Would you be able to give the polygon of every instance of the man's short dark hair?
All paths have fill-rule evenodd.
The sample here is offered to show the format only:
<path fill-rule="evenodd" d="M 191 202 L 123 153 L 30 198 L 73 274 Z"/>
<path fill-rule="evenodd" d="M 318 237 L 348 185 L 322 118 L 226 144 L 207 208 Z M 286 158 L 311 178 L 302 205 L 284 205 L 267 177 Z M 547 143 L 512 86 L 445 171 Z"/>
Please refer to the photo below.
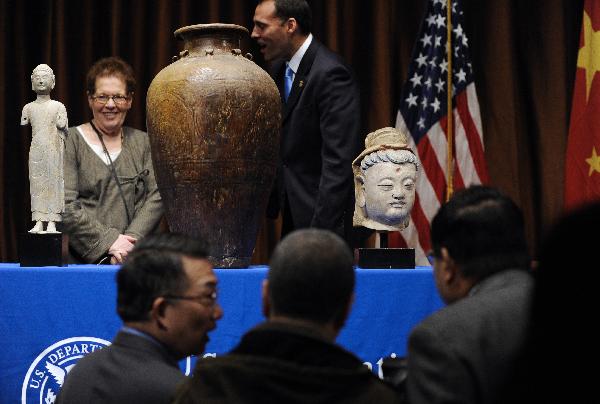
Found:
<path fill-rule="evenodd" d="M 162 234 L 150 235 L 138 241 L 133 249 L 116 275 L 117 287 L 117 312 L 123 321 L 146 321 L 154 300 L 160 296 L 180 293 L 187 287 L 187 277 L 184 271 L 181 257 L 183 255 L 195 258 L 207 258 L 207 245 L 200 240 L 176 233 L 164 233 Z"/>
<path fill-rule="evenodd" d="M 318 229 L 303 229 L 292 232 L 277 245 L 273 254 L 268 275 L 270 298 L 273 312 L 278 315 L 324 324 L 332 321 L 343 324 L 347 306 L 354 290 L 355 276 L 353 265 L 353 256 L 347 244 L 338 236 L 331 231 Z"/>
<path fill-rule="evenodd" d="M 480 280 L 496 272 L 511 268 L 528 268 L 530 260 L 524 229 L 524 223 L 522 212 L 514 202 L 498 190 L 487 186 L 472 186 L 456 193 L 447 203 L 442 206 L 432 221 L 431 230 L 431 238 L 435 256 L 439 256 L 441 248 L 445 247 L 454 261 L 459 265 L 464 276 Z"/>
<path fill-rule="evenodd" d="M 307 35 L 311 32 L 312 26 L 312 15 L 310 7 L 306 0 L 274 0 L 275 10 L 276 16 L 283 21 L 287 21 L 289 18 L 293 18 L 297 21 L 301 35 Z"/>

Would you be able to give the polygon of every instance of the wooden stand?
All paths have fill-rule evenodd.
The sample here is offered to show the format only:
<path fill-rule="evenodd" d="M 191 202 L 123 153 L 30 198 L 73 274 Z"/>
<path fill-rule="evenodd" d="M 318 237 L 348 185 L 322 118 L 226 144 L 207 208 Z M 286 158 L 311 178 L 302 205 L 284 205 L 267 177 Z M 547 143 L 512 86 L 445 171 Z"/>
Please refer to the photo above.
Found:
<path fill-rule="evenodd" d="M 61 266 L 67 266 L 68 262 L 68 236 L 63 233 L 22 233 L 19 237 L 19 242 L 18 246 L 19 254 L 19 262 L 22 267 Z"/>

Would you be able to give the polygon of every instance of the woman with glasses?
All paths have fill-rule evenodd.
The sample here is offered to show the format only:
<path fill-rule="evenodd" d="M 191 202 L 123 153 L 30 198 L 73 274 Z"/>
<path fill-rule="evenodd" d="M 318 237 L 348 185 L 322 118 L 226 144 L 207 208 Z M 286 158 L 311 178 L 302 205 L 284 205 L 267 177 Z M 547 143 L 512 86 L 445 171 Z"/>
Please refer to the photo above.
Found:
<path fill-rule="evenodd" d="M 88 103 L 93 115 L 92 121 L 69 129 L 66 145 L 64 170 L 65 184 L 65 214 L 63 219 L 66 231 L 69 235 L 69 246 L 72 259 L 76 262 L 120 264 L 138 239 L 156 230 L 162 214 L 162 204 L 154 176 L 149 141 L 146 133 L 123 125 L 128 111 L 131 107 L 135 80 L 131 66 L 116 56 L 98 60 L 86 74 Z"/>

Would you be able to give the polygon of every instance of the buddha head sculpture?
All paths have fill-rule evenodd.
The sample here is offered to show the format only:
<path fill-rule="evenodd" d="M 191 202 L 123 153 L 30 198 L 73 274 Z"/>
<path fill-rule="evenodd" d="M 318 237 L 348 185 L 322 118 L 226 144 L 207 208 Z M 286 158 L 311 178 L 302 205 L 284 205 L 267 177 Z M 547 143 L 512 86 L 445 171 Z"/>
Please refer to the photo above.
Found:
<path fill-rule="evenodd" d="M 31 78 L 32 86 L 32 90 L 38 94 L 43 95 L 51 94 L 50 93 L 53 89 L 55 85 L 55 76 L 52 69 L 48 65 L 44 64 L 40 64 L 32 71 Z"/>
<path fill-rule="evenodd" d="M 407 136 L 395 128 L 385 127 L 368 134 L 365 140 L 365 149 L 353 162 L 353 169 L 355 181 L 355 207 L 353 221 L 353 226 L 361 226 L 377 230 L 398 231 L 407 228 L 415 199 L 416 183 L 419 167 L 419 162 L 417 157 L 408 145 Z"/>

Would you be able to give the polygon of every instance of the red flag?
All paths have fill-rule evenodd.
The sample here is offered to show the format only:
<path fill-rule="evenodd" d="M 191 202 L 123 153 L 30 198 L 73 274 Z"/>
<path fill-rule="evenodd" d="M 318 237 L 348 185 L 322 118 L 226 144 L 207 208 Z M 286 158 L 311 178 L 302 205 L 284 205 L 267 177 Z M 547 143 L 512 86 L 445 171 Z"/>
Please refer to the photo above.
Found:
<path fill-rule="evenodd" d="M 600 69 L 600 2 L 592 0 L 586 0 L 584 4 L 584 11 L 581 30 L 575 84 L 573 95 L 569 133 L 565 166 L 565 209 L 572 209 L 582 204 L 593 201 L 600 200 L 600 79 L 596 74 Z"/>
<path fill-rule="evenodd" d="M 409 131 L 412 149 L 417 151 L 422 165 L 417 182 L 417 197 L 411 215 L 411 222 L 408 228 L 399 233 L 391 233 L 389 240 L 390 246 L 407 246 L 415 249 L 417 265 L 428 265 L 425 256 L 431 246 L 429 232 L 430 223 L 440 206 L 445 200 L 448 175 L 447 96 L 447 41 L 446 0 L 430 0 L 426 17 L 422 24 L 421 32 L 414 51 L 408 79 L 403 88 L 397 117 L 396 126 Z M 453 185 L 455 190 L 474 184 L 487 183 L 488 177 L 484 154 L 483 138 L 479 107 L 468 49 L 468 39 L 464 30 L 464 17 L 460 0 L 452 0 L 452 63 L 454 136 L 453 141 Z"/>

